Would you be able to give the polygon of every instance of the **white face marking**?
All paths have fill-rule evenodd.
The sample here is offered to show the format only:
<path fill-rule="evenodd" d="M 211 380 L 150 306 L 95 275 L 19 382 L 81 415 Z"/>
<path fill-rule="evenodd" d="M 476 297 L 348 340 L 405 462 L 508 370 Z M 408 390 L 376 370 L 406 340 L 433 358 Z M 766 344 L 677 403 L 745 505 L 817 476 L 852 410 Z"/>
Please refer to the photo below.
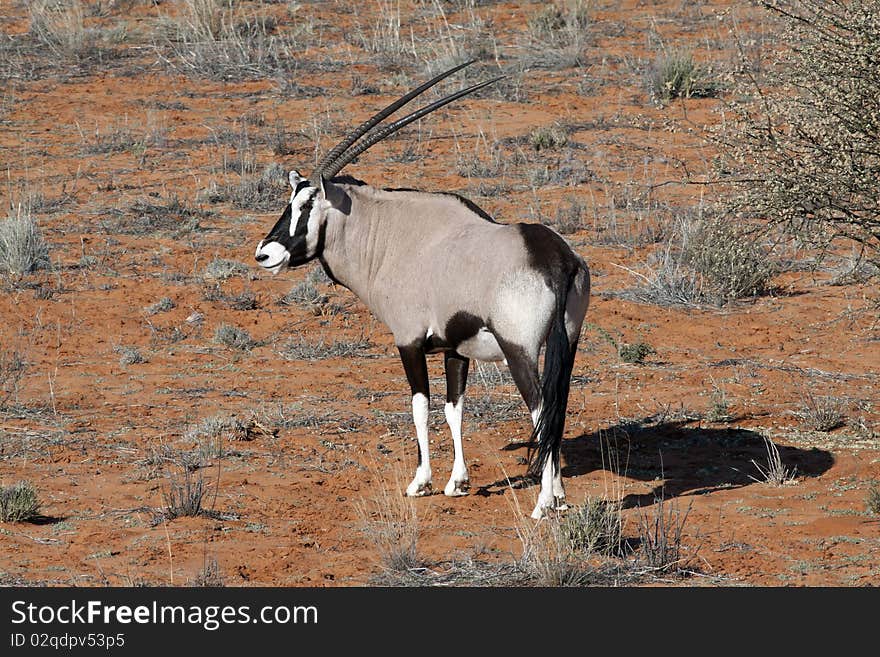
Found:
<path fill-rule="evenodd" d="M 290 170 L 288 177 L 289 183 L 294 190 L 298 184 L 305 179 L 299 172 L 295 170 Z"/>
<path fill-rule="evenodd" d="M 273 241 L 265 244 L 261 242 L 258 246 L 256 252 L 256 257 L 265 256 L 269 256 L 259 262 L 260 266 L 276 274 L 290 259 L 290 254 L 281 243 Z"/>
<path fill-rule="evenodd" d="M 316 253 L 320 232 L 320 224 L 322 215 L 324 211 L 321 200 L 316 198 L 308 220 L 306 240 L 308 252 L 310 256 Z"/>
<path fill-rule="evenodd" d="M 321 220 L 329 204 L 317 194 L 317 188 L 311 185 L 303 187 L 297 192 L 294 186 L 306 179 L 301 178 L 294 184 L 294 172 L 291 172 L 291 182 L 294 188 L 290 198 L 291 212 L 291 218 L 289 229 L 291 237 L 295 236 L 303 209 L 309 202 L 313 203 L 307 220 L 306 239 L 306 255 L 311 258 L 315 255 L 318 245 L 320 234 Z"/>

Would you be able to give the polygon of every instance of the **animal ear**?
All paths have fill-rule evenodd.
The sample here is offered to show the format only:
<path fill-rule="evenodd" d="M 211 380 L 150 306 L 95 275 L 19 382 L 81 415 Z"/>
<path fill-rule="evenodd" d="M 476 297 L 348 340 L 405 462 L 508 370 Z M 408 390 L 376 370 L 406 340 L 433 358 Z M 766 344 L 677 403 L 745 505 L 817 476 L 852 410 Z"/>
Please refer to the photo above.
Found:
<path fill-rule="evenodd" d="M 343 188 L 320 176 L 320 193 L 321 197 L 327 200 L 333 208 L 345 214 L 349 214 L 351 203 L 350 197 L 346 193 Z"/>
<path fill-rule="evenodd" d="M 301 181 L 306 179 L 297 171 L 293 170 L 289 172 L 289 182 L 292 188 L 296 191 L 297 186 Z"/>

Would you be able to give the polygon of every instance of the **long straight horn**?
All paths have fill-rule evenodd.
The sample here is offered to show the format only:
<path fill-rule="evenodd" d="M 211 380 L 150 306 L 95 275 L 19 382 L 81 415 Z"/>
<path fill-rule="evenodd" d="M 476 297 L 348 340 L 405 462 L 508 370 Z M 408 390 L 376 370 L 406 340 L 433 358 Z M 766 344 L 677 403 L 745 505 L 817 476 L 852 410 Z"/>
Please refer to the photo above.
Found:
<path fill-rule="evenodd" d="M 315 168 L 311 178 L 315 179 L 324 173 L 325 168 L 341 155 L 362 136 L 379 123 L 419 95 L 423 93 L 447 77 L 477 61 L 469 60 L 450 69 L 433 78 L 400 98 L 389 105 L 362 124 L 347 137 L 324 156 Z"/>
<path fill-rule="evenodd" d="M 507 76 L 502 76 L 468 87 L 428 105 L 398 120 L 375 131 L 337 159 L 326 166 L 322 173 L 327 179 L 334 176 L 359 155 L 372 146 L 386 138 L 398 130 L 432 112 L 464 96 L 477 91 L 502 79 Z"/>

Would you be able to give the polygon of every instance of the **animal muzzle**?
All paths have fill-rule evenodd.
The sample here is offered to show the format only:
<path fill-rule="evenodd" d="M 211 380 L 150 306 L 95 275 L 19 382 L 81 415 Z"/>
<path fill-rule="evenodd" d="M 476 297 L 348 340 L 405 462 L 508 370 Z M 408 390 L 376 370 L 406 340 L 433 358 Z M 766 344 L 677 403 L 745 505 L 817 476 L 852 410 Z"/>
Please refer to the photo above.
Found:
<path fill-rule="evenodd" d="M 276 273 L 281 270 L 283 266 L 289 262 L 291 256 L 289 252 L 283 245 L 275 241 L 271 241 L 265 244 L 262 240 L 258 245 L 255 254 L 255 259 L 259 265 L 265 269 Z"/>

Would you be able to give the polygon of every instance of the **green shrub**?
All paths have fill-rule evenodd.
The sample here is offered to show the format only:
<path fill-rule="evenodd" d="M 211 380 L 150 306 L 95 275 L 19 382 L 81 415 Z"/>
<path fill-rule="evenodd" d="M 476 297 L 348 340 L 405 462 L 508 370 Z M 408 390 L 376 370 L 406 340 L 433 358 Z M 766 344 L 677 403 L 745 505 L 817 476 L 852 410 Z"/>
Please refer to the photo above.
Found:
<path fill-rule="evenodd" d="M 642 364 L 647 356 L 656 353 L 654 348 L 650 344 L 639 342 L 634 344 L 626 343 L 619 346 L 619 355 L 622 361 L 631 364 Z"/>
<path fill-rule="evenodd" d="M 558 126 L 552 126 L 548 127 L 539 127 L 529 134 L 529 143 L 535 151 L 550 150 L 555 150 L 567 145 L 568 137 L 564 129 Z"/>

